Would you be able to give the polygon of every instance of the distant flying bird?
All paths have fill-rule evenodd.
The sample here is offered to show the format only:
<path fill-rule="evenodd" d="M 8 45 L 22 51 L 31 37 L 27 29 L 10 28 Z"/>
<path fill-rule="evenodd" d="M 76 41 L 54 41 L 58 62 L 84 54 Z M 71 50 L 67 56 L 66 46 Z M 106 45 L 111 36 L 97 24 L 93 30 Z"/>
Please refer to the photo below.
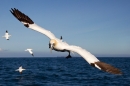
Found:
<path fill-rule="evenodd" d="M 39 32 L 45 35 L 49 38 L 50 38 L 49 47 L 52 50 L 63 52 L 67 52 L 69 53 L 67 57 L 65 58 L 70 58 L 71 56 L 70 57 L 70 52 L 75 52 L 82 56 L 90 65 L 104 71 L 114 74 L 122 74 L 122 72 L 118 69 L 106 63 L 99 61 L 96 57 L 86 50 L 78 46 L 70 45 L 65 42 L 64 42 L 60 39 L 56 38 L 54 34 L 47 30 L 41 27 L 36 24 L 26 15 L 17 9 L 13 8 L 15 9 L 11 9 L 10 11 L 20 22 L 24 24 L 24 26 L 31 29 Z"/>
<path fill-rule="evenodd" d="M 34 55 L 32 51 L 34 49 L 27 49 L 24 51 L 28 51 L 33 57 Z"/>
<path fill-rule="evenodd" d="M 23 69 L 21 65 L 19 68 L 20 69 L 18 69 L 14 71 L 19 71 L 20 74 L 22 74 L 22 71 L 27 69 Z"/>
<path fill-rule="evenodd" d="M 6 38 L 6 40 L 9 40 L 9 37 L 12 35 L 9 35 L 7 29 L 6 32 L 4 36 L 1 36 Z"/>

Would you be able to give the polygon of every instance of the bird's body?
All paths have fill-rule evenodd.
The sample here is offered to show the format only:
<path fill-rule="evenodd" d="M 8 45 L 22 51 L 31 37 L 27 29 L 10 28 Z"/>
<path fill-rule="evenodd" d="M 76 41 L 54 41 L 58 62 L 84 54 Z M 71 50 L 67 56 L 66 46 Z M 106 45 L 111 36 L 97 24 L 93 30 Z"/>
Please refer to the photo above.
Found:
<path fill-rule="evenodd" d="M 70 54 L 66 57 L 69 58 L 71 58 L 70 53 L 71 52 L 75 52 L 82 56 L 90 65 L 104 71 L 115 74 L 122 74 L 122 72 L 118 69 L 110 65 L 100 61 L 92 54 L 86 50 L 78 46 L 72 45 L 70 45 L 65 42 L 61 40 L 63 38 L 60 39 L 56 38 L 54 34 L 47 30 L 37 25 L 26 15 L 17 9 L 13 8 L 15 9 L 10 10 L 10 11 L 18 20 L 24 24 L 24 26 L 31 29 L 39 32 L 45 35 L 49 38 L 50 38 L 49 47 L 52 50 L 63 52 L 67 52 Z"/>
<path fill-rule="evenodd" d="M 6 38 L 6 40 L 9 40 L 9 38 L 11 35 L 10 36 L 7 30 L 6 31 L 6 32 L 4 36 L 1 36 Z"/>
<path fill-rule="evenodd" d="M 32 51 L 32 49 L 27 49 L 24 51 L 28 51 L 33 57 L 34 55 Z"/>
<path fill-rule="evenodd" d="M 19 71 L 20 74 L 22 74 L 22 71 L 27 69 L 22 68 L 22 66 L 20 66 L 19 69 L 18 69 L 14 71 Z"/>

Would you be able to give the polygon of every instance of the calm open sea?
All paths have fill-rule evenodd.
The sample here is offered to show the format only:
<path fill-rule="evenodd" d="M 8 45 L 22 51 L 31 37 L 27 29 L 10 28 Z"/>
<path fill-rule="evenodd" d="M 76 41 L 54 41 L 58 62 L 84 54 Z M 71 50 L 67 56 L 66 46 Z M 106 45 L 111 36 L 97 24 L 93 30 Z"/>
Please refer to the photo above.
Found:
<path fill-rule="evenodd" d="M 82 57 L 75 57 L 68 59 L 60 57 L 54 57 L 44 58 L 46 57 L 40 58 L 35 58 L 37 57 L 33 58 L 0 58 L 0 86 L 130 86 L 130 58 L 121 57 L 119 58 L 114 57 L 108 58 L 98 58 L 102 61 L 110 64 L 122 70 L 123 74 L 124 75 L 115 75 L 104 72 L 99 70 L 95 68 L 90 66 Z M 21 75 L 19 72 L 15 71 L 19 66 L 24 66 L 22 67 L 26 69 Z"/>

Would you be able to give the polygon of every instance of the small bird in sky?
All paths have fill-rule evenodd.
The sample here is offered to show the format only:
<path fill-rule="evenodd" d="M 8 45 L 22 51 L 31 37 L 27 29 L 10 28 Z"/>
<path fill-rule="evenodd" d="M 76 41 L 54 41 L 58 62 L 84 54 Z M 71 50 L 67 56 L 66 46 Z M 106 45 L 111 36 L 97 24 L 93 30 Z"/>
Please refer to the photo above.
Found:
<path fill-rule="evenodd" d="M 33 57 L 34 55 L 32 51 L 34 49 L 27 49 L 24 51 L 28 51 Z"/>
<path fill-rule="evenodd" d="M 9 40 L 9 37 L 12 35 L 9 35 L 7 29 L 6 32 L 4 36 L 1 36 L 6 38 L 6 40 Z"/>

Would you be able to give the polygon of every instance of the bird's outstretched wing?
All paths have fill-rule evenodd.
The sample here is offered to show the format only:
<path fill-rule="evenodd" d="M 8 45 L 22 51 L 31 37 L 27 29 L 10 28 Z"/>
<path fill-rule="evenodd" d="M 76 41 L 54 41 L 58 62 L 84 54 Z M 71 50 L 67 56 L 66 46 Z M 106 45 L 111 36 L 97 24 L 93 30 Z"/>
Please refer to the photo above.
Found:
<path fill-rule="evenodd" d="M 10 12 L 21 22 L 25 25 L 23 26 L 27 26 L 25 27 L 32 29 L 41 33 L 45 35 L 51 39 L 55 39 L 56 37 L 55 38 L 54 34 L 47 30 L 37 25 L 26 15 L 17 9 L 16 8 L 12 9 L 14 8 L 11 8 Z"/>
<path fill-rule="evenodd" d="M 114 74 L 122 74 L 122 72 L 117 68 L 113 67 L 113 66 L 103 62 L 99 61 L 96 57 L 86 50 L 81 48 L 81 47 L 70 45 L 71 46 L 67 45 L 63 47 L 66 48 L 64 49 L 75 52 L 82 56 L 90 65 L 104 71 Z"/>
<path fill-rule="evenodd" d="M 17 71 L 19 71 L 19 69 L 14 70 Z"/>

